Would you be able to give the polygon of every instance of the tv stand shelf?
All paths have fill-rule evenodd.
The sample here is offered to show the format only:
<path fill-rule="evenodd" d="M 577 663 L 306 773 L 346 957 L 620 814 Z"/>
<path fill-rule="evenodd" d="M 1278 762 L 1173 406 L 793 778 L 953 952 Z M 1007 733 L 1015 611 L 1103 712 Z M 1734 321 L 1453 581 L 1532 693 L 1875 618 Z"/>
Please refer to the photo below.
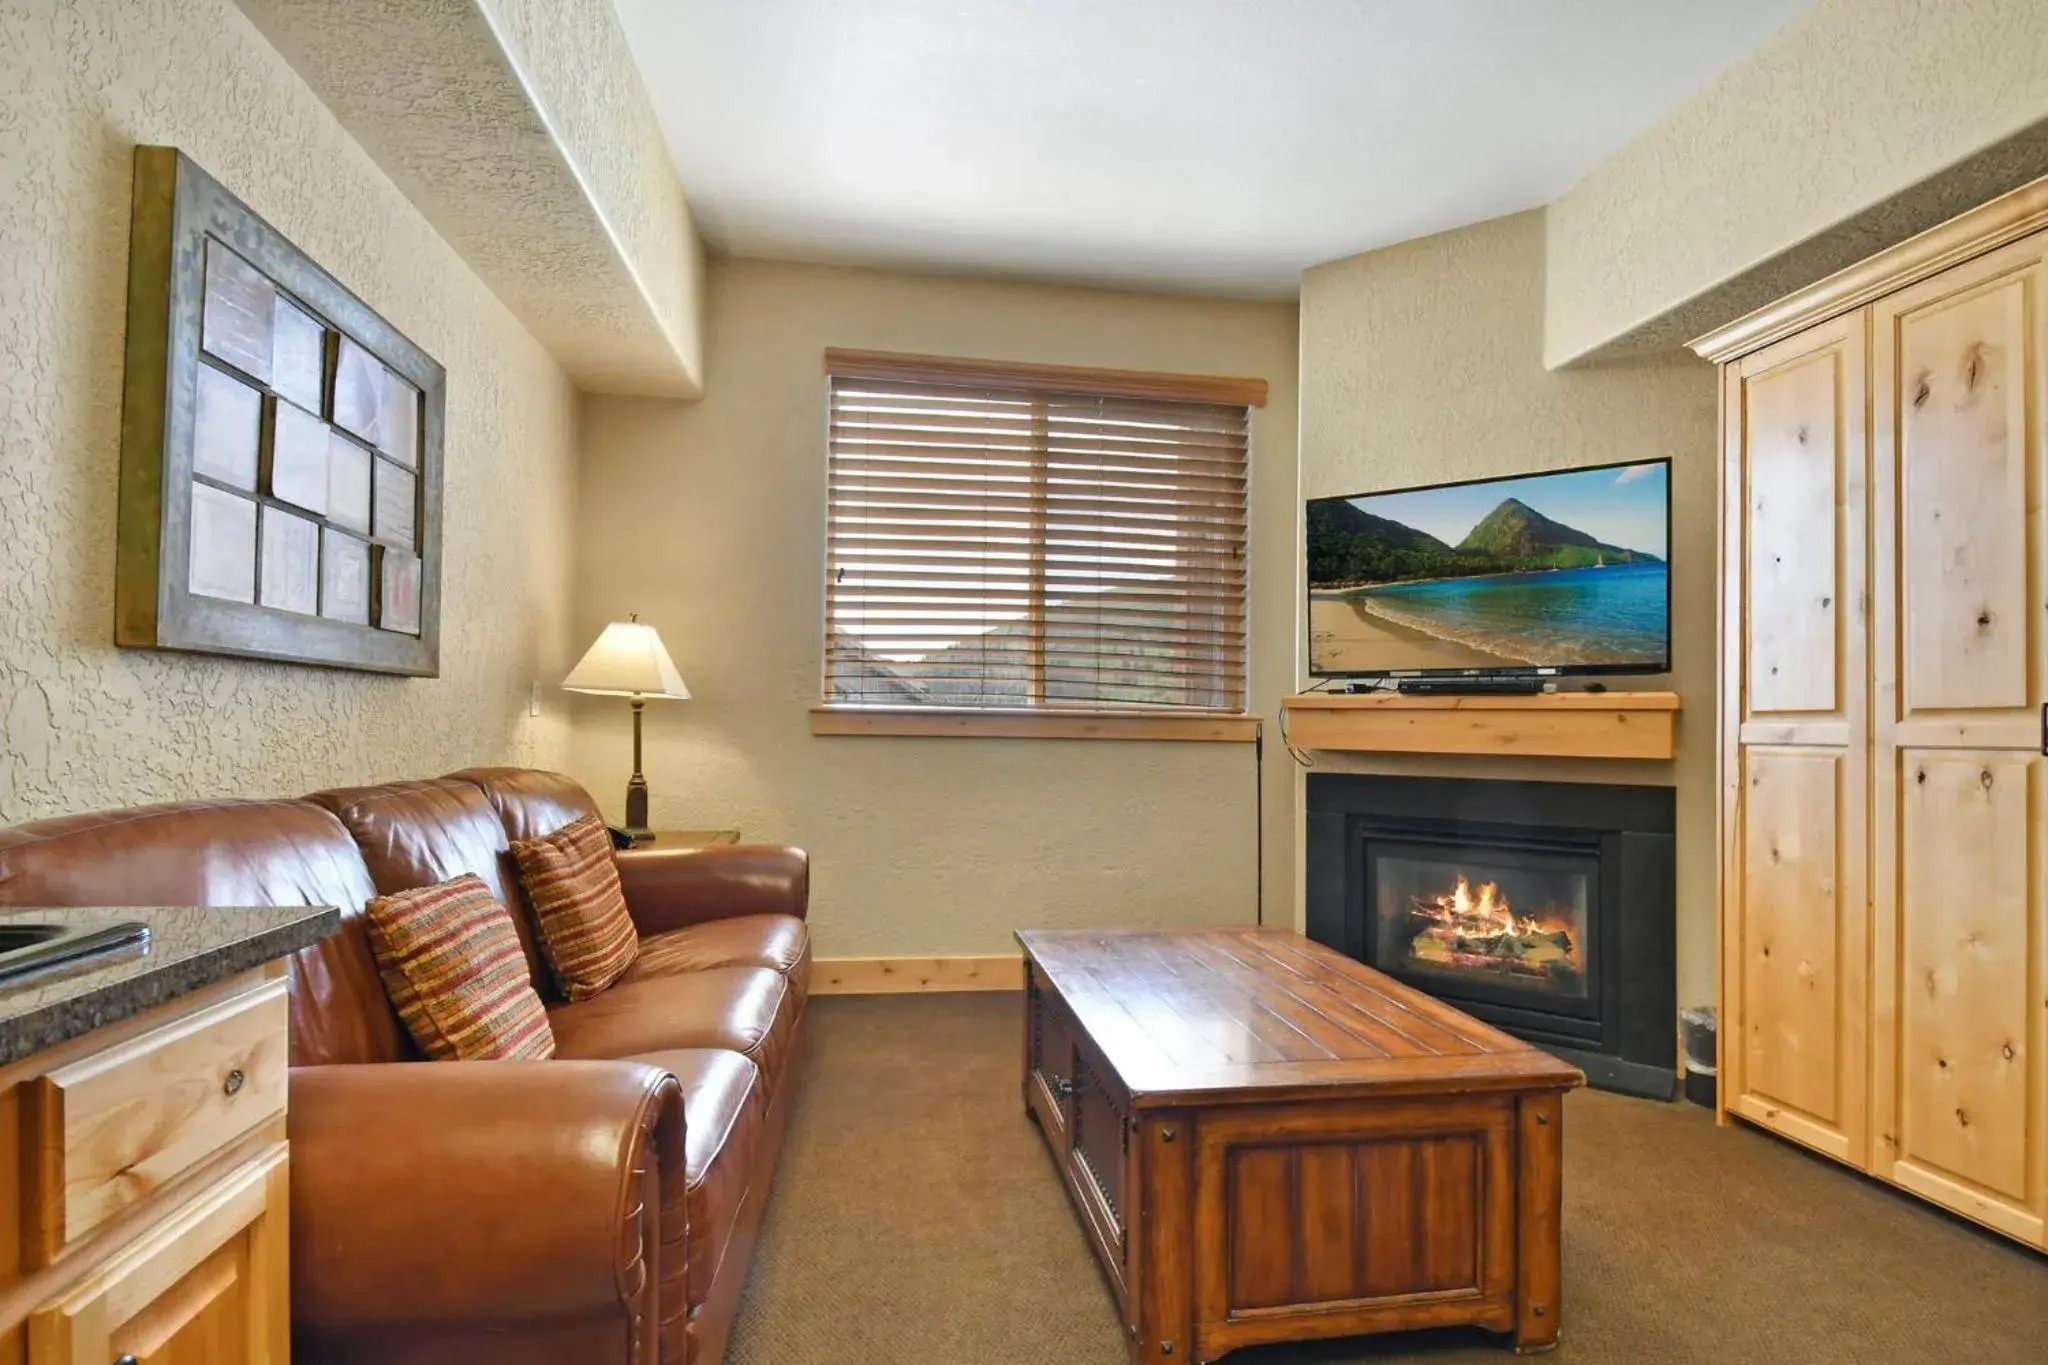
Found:
<path fill-rule="evenodd" d="M 1283 699 L 1288 744 L 1295 749 L 1395 753 L 1668 760 L 1675 756 L 1679 696 L 1670 692 L 1564 692 L 1533 695 L 1402 695 L 1389 692 L 1364 694 L 1302 693 Z"/>

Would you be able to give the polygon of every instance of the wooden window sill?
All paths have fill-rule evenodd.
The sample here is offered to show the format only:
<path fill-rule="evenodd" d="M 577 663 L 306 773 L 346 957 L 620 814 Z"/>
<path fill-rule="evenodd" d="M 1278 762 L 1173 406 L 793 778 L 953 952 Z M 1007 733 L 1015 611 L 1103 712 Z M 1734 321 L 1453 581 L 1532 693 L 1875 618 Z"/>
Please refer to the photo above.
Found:
<path fill-rule="evenodd" d="M 1250 743 L 1259 737 L 1260 720 L 1248 715 L 1212 713 L 1145 714 L 1120 711 L 1073 709 L 1021 710 L 956 710 L 926 707 L 904 708 L 846 707 L 819 704 L 811 707 L 811 730 L 814 735 L 839 736 L 961 737 L 1228 742 Z"/>

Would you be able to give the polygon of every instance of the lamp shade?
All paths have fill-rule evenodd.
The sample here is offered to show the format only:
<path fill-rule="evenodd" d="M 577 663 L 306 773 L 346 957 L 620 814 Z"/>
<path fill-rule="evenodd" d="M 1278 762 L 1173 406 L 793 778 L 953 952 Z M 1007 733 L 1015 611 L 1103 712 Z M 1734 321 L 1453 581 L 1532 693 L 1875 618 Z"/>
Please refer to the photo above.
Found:
<path fill-rule="evenodd" d="M 691 696 L 654 628 L 634 620 L 610 623 L 561 684 L 564 689 L 587 693 L 687 700 Z"/>

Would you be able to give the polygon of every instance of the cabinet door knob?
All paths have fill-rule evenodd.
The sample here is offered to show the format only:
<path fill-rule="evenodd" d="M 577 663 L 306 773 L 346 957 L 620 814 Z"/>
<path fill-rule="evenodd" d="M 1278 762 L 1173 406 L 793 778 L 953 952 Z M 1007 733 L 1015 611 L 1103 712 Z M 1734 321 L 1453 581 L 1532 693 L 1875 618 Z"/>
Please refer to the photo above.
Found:
<path fill-rule="evenodd" d="M 136 1355 L 130 1354 L 123 1354 L 114 1361 L 113 1365 L 139 1365 Z"/>
<path fill-rule="evenodd" d="M 240 1068 L 229 1071 L 224 1082 L 224 1093 L 229 1096 L 235 1095 L 243 1088 L 246 1079 L 245 1074 Z M 122 1365 L 118 1360 L 115 1365 Z M 126 1357 L 128 1361 L 133 1357 Z"/>

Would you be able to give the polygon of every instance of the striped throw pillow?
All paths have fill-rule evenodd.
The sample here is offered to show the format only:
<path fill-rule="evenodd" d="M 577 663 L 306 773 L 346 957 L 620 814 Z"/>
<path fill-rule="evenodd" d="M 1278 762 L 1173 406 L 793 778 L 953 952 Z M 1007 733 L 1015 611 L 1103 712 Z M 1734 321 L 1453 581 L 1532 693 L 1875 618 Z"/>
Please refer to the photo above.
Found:
<path fill-rule="evenodd" d="M 628 913 L 615 863 L 611 836 L 596 815 L 581 818 L 550 834 L 513 842 L 511 847 L 538 922 L 542 948 L 565 995 L 571 1002 L 590 999 L 606 989 L 631 966 L 638 952 L 638 933 Z"/>
<path fill-rule="evenodd" d="M 555 1042 L 542 1002 L 530 983 L 528 967 L 510 916 L 478 877 L 467 874 L 443 883 L 372 899 L 366 907 L 372 947 L 387 994 L 416 1043 L 435 1060 L 547 1059 L 554 1054 Z"/>

